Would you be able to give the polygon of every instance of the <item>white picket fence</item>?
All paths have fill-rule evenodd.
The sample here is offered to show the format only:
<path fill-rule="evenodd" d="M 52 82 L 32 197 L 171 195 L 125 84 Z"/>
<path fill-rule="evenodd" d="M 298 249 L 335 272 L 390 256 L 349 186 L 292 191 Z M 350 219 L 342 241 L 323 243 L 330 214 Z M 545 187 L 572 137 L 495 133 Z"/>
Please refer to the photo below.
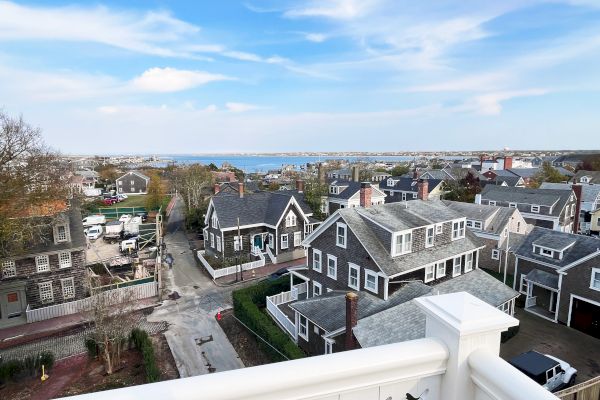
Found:
<path fill-rule="evenodd" d="M 271 315 L 285 330 L 297 342 L 297 334 L 295 322 L 293 322 L 279 309 L 278 305 L 287 303 L 298 299 L 298 295 L 301 294 L 306 293 L 307 289 L 307 283 L 302 283 L 293 286 L 291 291 L 283 292 L 266 298 L 267 310 Z"/>
<path fill-rule="evenodd" d="M 267 254 L 268 255 L 271 262 L 271 263 L 276 264 L 276 258 L 273 253 L 271 248 L 268 246 L 266 246 L 266 250 Z"/>
<path fill-rule="evenodd" d="M 217 269 L 213 269 L 212 267 L 204 257 L 205 252 L 204 250 L 200 250 L 196 253 L 201 263 L 211 276 L 213 280 L 221 277 L 235 274 L 240 271 L 240 265 L 233 266 L 225 268 Z M 254 261 L 247 263 L 241 264 L 242 271 L 246 271 L 265 266 L 265 259 L 263 254 L 258 254 L 259 260 Z"/>
<path fill-rule="evenodd" d="M 27 322 L 30 323 L 73 314 L 86 311 L 90 309 L 97 296 L 106 296 L 112 304 L 117 304 L 126 301 L 138 300 L 156 296 L 158 294 L 156 281 L 142 284 L 141 284 L 105 291 L 81 300 L 34 309 L 27 307 L 26 314 Z"/>

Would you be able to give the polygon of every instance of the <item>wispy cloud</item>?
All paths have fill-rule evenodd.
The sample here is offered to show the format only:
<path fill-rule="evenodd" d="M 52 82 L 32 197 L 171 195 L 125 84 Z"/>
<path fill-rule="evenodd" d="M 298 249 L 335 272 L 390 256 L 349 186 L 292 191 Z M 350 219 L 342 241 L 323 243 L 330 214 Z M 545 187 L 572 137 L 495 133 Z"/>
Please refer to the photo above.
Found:
<path fill-rule="evenodd" d="M 244 103 L 234 102 L 229 102 L 225 104 L 225 106 L 228 111 L 235 112 L 245 112 L 262 108 L 263 107 L 261 107 L 257 105 Z"/>
<path fill-rule="evenodd" d="M 173 92 L 191 89 L 211 82 L 227 80 L 233 80 L 233 78 L 220 74 L 215 74 L 202 71 L 180 70 L 172 68 L 152 68 L 145 71 L 139 76 L 132 80 L 132 85 L 139 90 L 153 92 Z"/>
<path fill-rule="evenodd" d="M 502 111 L 502 103 L 513 99 L 525 97 L 540 96 L 549 93 L 549 89 L 535 88 L 522 90 L 497 92 L 489 93 L 477 96 L 467 102 L 463 105 L 452 109 L 455 111 L 474 111 L 483 115 L 499 115 Z"/>
<path fill-rule="evenodd" d="M 306 33 L 305 36 L 306 40 L 313 42 L 318 43 L 324 42 L 327 38 L 327 35 L 320 33 Z"/>
<path fill-rule="evenodd" d="M 307 5 L 291 8 L 284 12 L 284 16 L 291 18 L 308 17 L 322 17 L 334 19 L 352 19 L 365 16 L 374 9 L 379 2 L 378 0 L 311 0 Z"/>

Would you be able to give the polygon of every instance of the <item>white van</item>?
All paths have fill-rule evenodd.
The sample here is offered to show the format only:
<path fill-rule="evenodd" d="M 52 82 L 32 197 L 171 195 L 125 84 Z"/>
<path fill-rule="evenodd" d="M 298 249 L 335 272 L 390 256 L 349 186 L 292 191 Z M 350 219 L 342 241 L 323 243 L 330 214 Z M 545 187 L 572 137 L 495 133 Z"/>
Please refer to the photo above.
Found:
<path fill-rule="evenodd" d="M 103 233 L 103 229 L 101 225 L 95 225 L 90 227 L 87 231 L 87 238 L 90 240 L 95 240 L 99 238 L 102 234 Z"/>
<path fill-rule="evenodd" d="M 101 225 L 106 223 L 106 217 L 103 215 L 91 215 L 82 219 L 83 226 L 85 227 L 95 225 Z"/>

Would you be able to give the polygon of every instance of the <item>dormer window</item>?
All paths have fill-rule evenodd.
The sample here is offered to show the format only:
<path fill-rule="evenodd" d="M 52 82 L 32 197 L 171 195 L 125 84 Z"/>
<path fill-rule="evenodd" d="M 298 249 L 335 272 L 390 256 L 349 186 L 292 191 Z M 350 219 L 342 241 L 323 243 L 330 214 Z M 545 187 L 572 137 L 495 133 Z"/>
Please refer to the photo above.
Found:
<path fill-rule="evenodd" d="M 337 223 L 336 236 L 336 245 L 343 248 L 346 248 L 347 240 L 347 227 L 345 224 L 341 223 Z"/>
<path fill-rule="evenodd" d="M 454 221 L 452 227 L 452 240 L 455 240 L 460 239 L 465 237 L 465 220 L 462 220 L 458 221 Z"/>
<path fill-rule="evenodd" d="M 387 182 L 387 186 L 394 186 L 394 180 L 392 179 L 388 179 Z"/>
<path fill-rule="evenodd" d="M 480 221 L 473 221 L 473 227 L 476 229 L 482 229 L 482 222 Z"/>
<path fill-rule="evenodd" d="M 509 208 L 517 208 L 517 203 L 515 203 L 511 202 L 510 204 L 509 202 Z"/>
<path fill-rule="evenodd" d="M 291 211 L 290 211 L 287 216 L 286 219 L 286 227 L 293 227 L 297 225 L 297 218 L 295 214 Z"/>
<path fill-rule="evenodd" d="M 392 256 L 396 256 L 406 254 L 412 252 L 412 231 L 401 233 L 395 234 L 394 239 L 392 245 Z"/>
<path fill-rule="evenodd" d="M 538 205 L 531 205 L 531 212 L 535 213 L 539 213 L 540 211 L 540 206 Z"/>
<path fill-rule="evenodd" d="M 488 200 L 488 205 L 492 206 L 496 206 L 496 201 L 494 201 L 490 200 L 489 202 Z"/>
<path fill-rule="evenodd" d="M 339 187 L 337 186 L 332 185 L 331 187 L 330 185 L 330 193 L 333 194 L 339 194 Z"/>
<path fill-rule="evenodd" d="M 580 182 L 583 183 L 589 183 L 589 177 L 587 176 L 583 176 L 580 178 Z"/>
<path fill-rule="evenodd" d="M 540 254 L 548 257 L 552 257 L 554 256 L 554 252 L 551 250 L 543 248 L 540 249 Z"/>
<path fill-rule="evenodd" d="M 218 219 L 216 215 L 216 214 L 212 213 L 214 214 L 211 217 L 211 225 L 213 228 L 217 228 L 218 223 Z"/>
<path fill-rule="evenodd" d="M 56 225 L 54 228 L 54 237 L 55 243 L 60 243 L 69 241 L 69 231 L 67 225 Z"/>

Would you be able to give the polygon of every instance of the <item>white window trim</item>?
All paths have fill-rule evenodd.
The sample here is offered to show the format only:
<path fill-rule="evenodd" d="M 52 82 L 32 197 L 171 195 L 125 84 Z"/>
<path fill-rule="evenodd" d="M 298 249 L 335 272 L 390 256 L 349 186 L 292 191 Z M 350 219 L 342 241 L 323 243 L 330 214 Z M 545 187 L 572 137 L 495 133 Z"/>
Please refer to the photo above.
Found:
<path fill-rule="evenodd" d="M 61 287 L 63 298 L 64 299 L 72 299 L 76 297 L 75 287 L 74 282 L 74 278 L 73 277 L 69 278 L 61 279 Z M 73 290 L 73 291 L 72 295 L 66 296 L 65 293 L 65 287 L 66 287 L 65 283 L 70 281 L 70 286 L 72 286 Z"/>
<path fill-rule="evenodd" d="M 509 204 L 509 208 L 513 208 L 516 209 L 517 207 L 517 203 L 511 202 Z"/>
<path fill-rule="evenodd" d="M 526 295 L 528 297 L 529 297 L 528 290 L 527 292 L 528 284 L 525 280 L 525 275 L 522 274 L 520 279 L 519 292 Z M 523 290 L 523 286 L 525 285 L 525 290 Z"/>
<path fill-rule="evenodd" d="M 435 280 L 436 266 L 435 264 L 430 264 L 432 265 L 428 265 L 425 267 L 424 282 L 425 283 L 427 283 L 432 281 Z M 428 274 L 430 273 L 431 274 L 431 278 L 428 278 Z"/>
<path fill-rule="evenodd" d="M 43 255 L 41 256 L 37 256 L 35 257 L 36 271 L 38 273 L 51 271 L 50 270 L 49 255 Z M 44 258 L 45 262 L 44 264 L 40 263 L 40 259 L 41 260 Z M 41 270 L 40 267 L 45 267 L 46 269 Z"/>
<path fill-rule="evenodd" d="M 346 249 L 347 247 L 347 240 L 348 236 L 347 231 L 347 225 L 343 223 L 339 222 L 336 225 L 336 233 L 335 231 L 336 237 L 336 246 Z M 340 244 L 339 237 L 340 239 L 339 231 L 340 227 L 344 229 L 343 244 Z"/>
<path fill-rule="evenodd" d="M 436 279 L 438 279 L 446 276 L 446 261 L 442 261 L 444 262 L 440 262 L 436 263 Z M 441 273 L 441 269 L 440 266 L 444 267 L 443 268 L 443 273 Z"/>
<path fill-rule="evenodd" d="M 452 228 L 451 239 L 452 241 L 462 239 L 465 237 L 466 221 L 465 219 L 459 219 L 461 220 L 456 220 L 452 221 Z M 457 229 L 455 229 L 455 225 L 457 225 Z M 461 229 L 461 225 L 462 223 L 462 227 Z M 456 237 L 455 235 L 456 232 Z"/>
<path fill-rule="evenodd" d="M 294 247 L 298 247 L 301 245 L 302 239 L 302 232 L 298 231 L 296 232 L 294 232 Z"/>
<path fill-rule="evenodd" d="M 290 248 L 289 247 L 289 241 L 288 234 L 282 234 L 281 237 L 281 246 L 280 246 L 282 250 Z"/>
<path fill-rule="evenodd" d="M 215 248 L 215 237 L 214 233 L 210 233 L 210 246 L 213 248 Z"/>
<path fill-rule="evenodd" d="M 458 256 L 453 258 L 452 269 L 452 277 L 455 277 L 461 275 L 462 265 L 462 256 Z M 456 272 L 456 267 L 460 267 L 459 272 Z M 458 259 L 458 264 L 457 262 Z"/>
<path fill-rule="evenodd" d="M 16 276 L 16 264 L 14 260 L 6 260 L 1 263 L 2 270 L 2 278 L 11 278 Z"/>
<path fill-rule="evenodd" d="M 500 250 L 498 249 L 493 249 L 491 255 L 491 259 L 495 260 L 499 260 L 500 258 Z"/>
<path fill-rule="evenodd" d="M 392 257 L 411 253 L 412 251 L 413 235 L 412 237 L 413 230 L 407 230 L 405 231 L 397 232 L 392 235 Z M 408 250 L 404 250 L 405 242 L 404 238 L 406 235 L 410 235 L 410 245 Z M 397 238 L 401 236 L 403 237 L 402 243 L 400 249 L 397 248 Z"/>
<path fill-rule="evenodd" d="M 365 273 L 364 288 L 369 291 L 376 294 L 378 293 L 378 274 L 373 271 L 366 269 L 365 268 Z M 375 278 L 375 287 L 371 288 L 367 286 L 368 282 L 368 277 L 371 276 Z"/>
<path fill-rule="evenodd" d="M 276 248 L 275 247 L 275 238 L 273 233 L 269 233 L 269 247 L 272 249 Z"/>
<path fill-rule="evenodd" d="M 56 228 L 56 235 L 55 242 L 58 243 L 68 242 L 69 238 L 69 234 L 67 225 L 58 225 Z M 61 238 L 59 234 L 59 229 L 62 227 L 64 230 L 64 238 Z"/>
<path fill-rule="evenodd" d="M 221 238 L 222 237 L 218 236 L 216 238 L 216 245 L 217 251 L 221 252 Z"/>
<path fill-rule="evenodd" d="M 329 254 L 327 256 L 327 263 L 326 268 L 327 268 L 326 272 L 327 276 L 335 280 L 337 280 L 337 257 Z M 335 273 L 332 275 L 329 270 L 329 261 L 332 260 L 335 262 Z"/>
<path fill-rule="evenodd" d="M 590 289 L 597 291 L 600 291 L 600 268 L 592 268 L 590 284 Z M 594 285 L 595 278 L 594 280 L 594 278 L 595 274 L 599 274 L 598 285 L 596 288 Z"/>
<path fill-rule="evenodd" d="M 285 222 L 286 227 L 293 227 L 297 226 L 297 217 L 294 213 L 294 212 L 290 210 L 286 217 Z"/>
<path fill-rule="evenodd" d="M 322 286 L 319 282 L 318 282 L 313 280 L 313 297 L 318 296 L 320 296 L 322 293 L 323 295 Z M 317 289 L 318 287 L 318 294 L 315 294 L 315 289 Z"/>
<path fill-rule="evenodd" d="M 62 252 L 58 253 L 59 264 L 59 268 L 70 268 L 72 265 L 72 256 L 70 252 Z M 63 262 L 63 255 L 68 255 L 68 264 L 67 262 Z"/>
<path fill-rule="evenodd" d="M 554 250 L 547 249 L 542 247 L 540 247 L 540 255 L 542 255 L 550 258 L 554 258 Z"/>
<path fill-rule="evenodd" d="M 428 248 L 433 247 L 435 243 L 435 226 L 432 225 L 425 228 L 425 234 L 426 232 L 425 239 L 425 247 Z M 431 236 L 429 233 L 431 229 Z M 431 241 L 431 243 L 428 242 Z"/>
<path fill-rule="evenodd" d="M 435 231 L 436 235 L 438 234 L 442 234 L 443 232 L 443 224 L 437 224 L 436 227 Z"/>
<path fill-rule="evenodd" d="M 473 221 L 473 228 L 478 229 L 482 229 L 482 222 L 480 221 Z"/>
<path fill-rule="evenodd" d="M 465 262 L 464 273 L 469 272 L 473 270 L 474 257 L 474 253 L 469 253 L 465 254 Z M 470 256 L 470 261 L 469 259 Z"/>
<path fill-rule="evenodd" d="M 531 207 L 530 211 L 533 213 L 539 213 L 540 211 L 540 206 L 538 205 L 531 205 Z"/>
<path fill-rule="evenodd" d="M 348 286 L 351 288 L 356 290 L 360 290 L 360 272 L 361 268 L 357 265 L 352 263 L 349 263 L 348 278 Z M 356 285 L 352 285 L 351 282 L 351 270 L 355 269 L 357 273 L 356 276 Z"/>
<path fill-rule="evenodd" d="M 304 340 L 308 341 L 308 319 L 300 314 L 299 313 L 298 320 L 298 336 L 302 337 Z M 305 329 L 305 334 L 302 334 L 302 327 L 306 328 Z M 302 324 L 302 319 L 304 319 L 306 324 Z"/>
<path fill-rule="evenodd" d="M 40 301 L 45 304 L 54 302 L 54 297 L 52 281 L 49 281 L 45 282 L 40 282 L 38 285 L 38 289 L 40 297 Z M 49 286 L 50 292 L 50 296 L 44 300 L 44 296 L 42 294 L 42 289 L 41 291 L 42 286 L 47 287 L 45 286 Z"/>
<path fill-rule="evenodd" d="M 496 201 L 490 200 L 488 201 L 488 205 L 492 206 L 496 206 Z"/>
<path fill-rule="evenodd" d="M 317 271 L 318 272 L 322 272 L 322 262 L 323 260 L 321 251 L 317 249 L 313 249 L 313 270 Z M 318 269 L 316 268 L 315 255 L 318 254 L 319 256 L 319 265 Z"/>

